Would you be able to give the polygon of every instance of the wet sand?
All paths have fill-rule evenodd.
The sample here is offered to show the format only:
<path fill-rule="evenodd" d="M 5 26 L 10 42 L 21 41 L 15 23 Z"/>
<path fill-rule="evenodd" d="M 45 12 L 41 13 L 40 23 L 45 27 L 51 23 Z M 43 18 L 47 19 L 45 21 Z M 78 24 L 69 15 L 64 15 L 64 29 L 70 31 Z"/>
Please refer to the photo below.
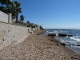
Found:
<path fill-rule="evenodd" d="M 78 55 L 74 52 L 64 46 L 63 46 L 56 41 L 56 40 L 51 38 L 51 37 L 43 35 L 43 33 L 42 35 L 43 31 L 39 31 L 37 32 L 32 33 L 34 34 L 30 34 L 30 36 L 20 43 L 13 45 L 11 45 L 7 47 L 0 51 L 0 60 L 80 60 L 80 56 Z"/>

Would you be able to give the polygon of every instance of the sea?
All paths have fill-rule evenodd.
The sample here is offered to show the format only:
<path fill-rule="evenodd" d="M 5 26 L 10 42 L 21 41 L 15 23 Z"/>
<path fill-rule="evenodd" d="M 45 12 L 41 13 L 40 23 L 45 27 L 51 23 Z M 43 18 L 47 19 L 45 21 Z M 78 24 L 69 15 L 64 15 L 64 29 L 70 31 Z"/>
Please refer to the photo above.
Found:
<path fill-rule="evenodd" d="M 74 51 L 78 54 L 80 55 L 80 29 L 46 29 L 46 32 L 43 34 L 48 35 L 50 33 L 56 33 L 56 36 L 54 38 L 62 43 L 65 43 L 67 48 L 68 48 Z M 58 34 L 62 33 L 63 34 L 67 34 L 74 35 L 71 37 L 67 37 L 69 36 L 63 37 L 58 36 Z"/>

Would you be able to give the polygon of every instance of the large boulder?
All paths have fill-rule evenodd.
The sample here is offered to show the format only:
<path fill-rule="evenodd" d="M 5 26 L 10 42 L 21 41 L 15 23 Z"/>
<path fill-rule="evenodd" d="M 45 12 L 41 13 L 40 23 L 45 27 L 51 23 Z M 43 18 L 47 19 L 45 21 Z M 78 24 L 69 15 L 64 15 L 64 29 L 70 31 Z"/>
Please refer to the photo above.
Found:
<path fill-rule="evenodd" d="M 49 33 L 48 36 L 56 36 L 56 33 Z"/>
<path fill-rule="evenodd" d="M 66 34 L 60 34 L 57 36 L 65 37 L 68 35 Z"/>

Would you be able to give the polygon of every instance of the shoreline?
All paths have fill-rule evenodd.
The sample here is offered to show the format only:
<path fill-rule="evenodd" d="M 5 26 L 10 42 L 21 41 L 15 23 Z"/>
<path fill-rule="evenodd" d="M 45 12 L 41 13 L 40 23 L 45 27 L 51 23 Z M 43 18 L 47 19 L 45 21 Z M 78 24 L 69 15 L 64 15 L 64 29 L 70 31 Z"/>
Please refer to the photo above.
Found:
<path fill-rule="evenodd" d="M 80 40 L 78 37 L 79 40 L 77 41 L 77 38 L 76 39 L 74 34 L 69 34 L 69 33 L 59 33 L 59 31 L 57 31 L 58 33 L 55 32 L 55 29 L 53 33 L 49 33 L 47 32 L 44 34 L 55 38 L 57 42 L 66 47 L 66 48 L 69 48 L 71 50 L 77 53 L 78 55 L 80 55 L 80 44 L 78 44 L 78 41 Z M 62 34 L 62 35 L 59 35 L 59 34 Z M 69 41 L 72 41 L 72 42 L 69 42 Z M 71 38 L 73 38 L 72 40 Z M 73 41 L 75 41 L 74 43 Z M 72 42 L 73 42 L 73 43 Z"/>
<path fill-rule="evenodd" d="M 78 51 L 73 50 L 73 48 L 69 45 L 65 45 L 67 44 L 63 43 L 51 36 L 51 40 L 53 40 L 58 44 L 56 45 L 61 45 L 68 49 L 72 51 L 80 56 L 80 53 L 76 52 Z"/>
<path fill-rule="evenodd" d="M 42 33 L 46 31 L 38 31 L 36 32 L 35 32 L 32 34 L 22 42 L 15 45 L 9 46 L 5 48 L 1 51 L 0 52 L 0 60 L 6 60 L 4 59 L 9 60 L 13 59 L 20 60 L 80 60 L 80 56 L 78 55 L 74 52 L 64 46 L 63 46 L 57 42 L 55 42 L 57 41 L 48 36 L 43 35 Z"/>
<path fill-rule="evenodd" d="M 54 39 L 59 46 L 59 44 L 70 50 L 74 52 L 80 56 L 80 51 L 75 49 L 73 44 L 73 47 L 70 46 L 72 45 L 68 45 L 64 43 L 60 42 L 60 40 L 58 40 L 53 36 L 51 36 L 53 40 Z"/>
<path fill-rule="evenodd" d="M 79 54 L 72 49 L 70 48 L 72 47 L 68 46 L 64 43 L 63 43 L 51 36 L 50 35 L 51 39 L 50 40 L 56 43 L 56 45 L 60 46 L 59 45 L 61 46 L 66 48 L 64 49 L 67 49 L 80 56 L 80 54 Z"/>

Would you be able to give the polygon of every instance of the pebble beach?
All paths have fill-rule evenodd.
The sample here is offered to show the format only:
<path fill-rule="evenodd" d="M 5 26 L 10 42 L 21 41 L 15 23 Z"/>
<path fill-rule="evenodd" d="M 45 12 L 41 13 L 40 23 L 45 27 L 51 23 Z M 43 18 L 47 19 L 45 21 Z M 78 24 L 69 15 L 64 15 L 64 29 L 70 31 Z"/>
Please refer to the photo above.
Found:
<path fill-rule="evenodd" d="M 21 42 L 16 44 L 10 45 L 6 47 L 2 50 L 0 52 L 0 60 L 80 60 L 80 56 L 76 54 L 76 53 L 69 49 L 64 46 L 63 47 L 60 43 L 59 45 L 58 43 L 54 38 L 53 40 L 50 36 L 46 36 L 41 33 L 45 32 L 43 30 L 39 31 L 33 32 L 33 34 L 30 34 L 25 40 Z"/>

